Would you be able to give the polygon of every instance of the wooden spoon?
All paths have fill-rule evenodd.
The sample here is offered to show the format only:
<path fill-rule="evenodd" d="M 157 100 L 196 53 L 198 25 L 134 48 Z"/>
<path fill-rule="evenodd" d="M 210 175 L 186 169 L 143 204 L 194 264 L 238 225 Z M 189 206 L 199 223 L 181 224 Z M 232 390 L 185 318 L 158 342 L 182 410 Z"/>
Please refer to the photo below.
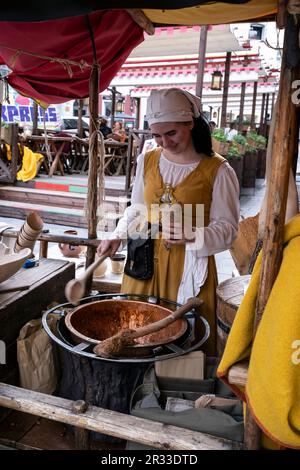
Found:
<path fill-rule="evenodd" d="M 164 328 L 183 316 L 186 313 L 193 308 L 202 307 L 203 301 L 197 297 L 188 300 L 188 302 L 166 317 L 156 322 L 140 327 L 135 330 L 126 329 L 121 331 L 113 336 L 102 341 L 94 347 L 93 351 L 98 356 L 107 358 L 120 355 L 125 347 L 134 343 L 133 340 L 137 338 L 142 337 L 160 330 Z"/>
<path fill-rule="evenodd" d="M 110 254 L 103 254 L 88 267 L 84 273 L 77 278 L 70 280 L 67 284 L 65 288 L 65 295 L 68 301 L 74 305 L 77 305 L 81 299 L 84 295 L 86 282 L 87 280 L 93 272 Z"/>

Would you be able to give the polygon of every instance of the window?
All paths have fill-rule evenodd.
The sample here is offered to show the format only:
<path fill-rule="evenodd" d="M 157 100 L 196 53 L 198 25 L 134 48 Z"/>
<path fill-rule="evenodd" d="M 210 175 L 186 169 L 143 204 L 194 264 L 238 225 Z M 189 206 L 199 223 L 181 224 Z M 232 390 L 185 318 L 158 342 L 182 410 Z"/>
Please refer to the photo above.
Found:
<path fill-rule="evenodd" d="M 262 40 L 263 38 L 264 29 L 264 25 L 260 24 L 251 24 L 249 32 L 249 39 L 258 40 Z"/>

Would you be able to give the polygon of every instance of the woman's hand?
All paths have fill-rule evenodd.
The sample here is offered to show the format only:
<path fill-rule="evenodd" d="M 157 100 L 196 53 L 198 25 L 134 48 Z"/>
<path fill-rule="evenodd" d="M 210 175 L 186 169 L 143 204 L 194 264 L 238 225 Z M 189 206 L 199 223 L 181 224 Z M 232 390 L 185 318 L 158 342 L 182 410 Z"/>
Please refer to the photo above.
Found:
<path fill-rule="evenodd" d="M 120 239 L 114 239 L 110 240 L 102 240 L 97 249 L 97 253 L 99 257 L 100 256 L 104 254 L 108 254 L 111 257 L 115 254 L 119 247 L 120 247 L 121 241 Z"/>
<path fill-rule="evenodd" d="M 183 226 L 181 223 L 171 222 L 168 230 L 163 232 L 161 237 L 166 240 L 167 245 L 184 245 L 195 240 L 195 233 L 192 227 Z"/>

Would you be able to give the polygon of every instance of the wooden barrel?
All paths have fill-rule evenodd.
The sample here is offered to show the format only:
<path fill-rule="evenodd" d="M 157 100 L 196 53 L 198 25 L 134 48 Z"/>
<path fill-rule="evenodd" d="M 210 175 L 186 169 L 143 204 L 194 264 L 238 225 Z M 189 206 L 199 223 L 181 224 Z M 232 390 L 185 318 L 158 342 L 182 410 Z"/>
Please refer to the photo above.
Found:
<path fill-rule="evenodd" d="M 224 281 L 218 285 L 216 290 L 217 300 L 217 345 L 218 355 L 222 356 L 231 327 L 238 309 L 244 296 L 244 289 L 250 279 L 251 275 L 242 276 L 231 278 Z"/>

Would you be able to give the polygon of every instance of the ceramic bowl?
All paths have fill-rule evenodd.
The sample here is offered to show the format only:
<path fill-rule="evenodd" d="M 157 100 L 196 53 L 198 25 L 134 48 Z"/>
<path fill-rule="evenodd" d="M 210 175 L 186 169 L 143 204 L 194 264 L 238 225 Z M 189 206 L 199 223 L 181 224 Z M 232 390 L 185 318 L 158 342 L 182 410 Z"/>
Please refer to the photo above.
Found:
<path fill-rule="evenodd" d="M 17 253 L 13 253 L 2 256 L 0 260 L 0 283 L 6 280 L 16 273 L 22 266 L 26 260 L 31 254 L 31 250 L 29 248 L 25 248 Z"/>

